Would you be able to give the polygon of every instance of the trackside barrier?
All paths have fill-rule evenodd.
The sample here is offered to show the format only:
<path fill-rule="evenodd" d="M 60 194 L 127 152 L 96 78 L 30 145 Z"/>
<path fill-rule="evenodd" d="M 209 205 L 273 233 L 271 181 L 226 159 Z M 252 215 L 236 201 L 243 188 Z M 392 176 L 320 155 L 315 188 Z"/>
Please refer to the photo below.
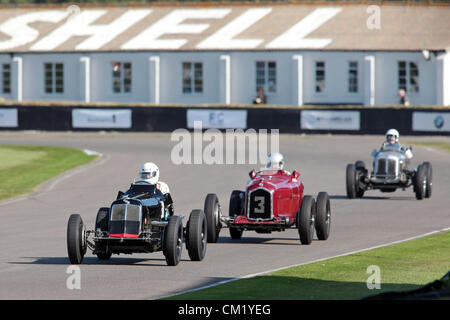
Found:
<path fill-rule="evenodd" d="M 395 128 L 405 135 L 450 135 L 450 108 L 404 107 L 347 107 L 327 106 L 297 108 L 293 107 L 215 106 L 115 106 L 77 106 L 57 105 L 45 106 L 8 104 L 0 106 L 0 130 L 82 131 L 98 131 L 171 132 L 180 128 L 193 129 L 194 121 L 202 121 L 202 129 L 213 128 L 224 129 L 228 128 L 279 129 L 281 133 L 321 133 L 344 134 L 384 134 L 387 129 Z"/>

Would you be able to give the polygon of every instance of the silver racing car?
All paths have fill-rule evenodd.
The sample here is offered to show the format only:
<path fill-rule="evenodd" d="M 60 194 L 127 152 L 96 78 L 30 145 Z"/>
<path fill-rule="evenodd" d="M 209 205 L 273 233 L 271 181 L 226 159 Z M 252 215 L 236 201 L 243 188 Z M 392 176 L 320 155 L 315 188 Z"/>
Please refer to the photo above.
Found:
<path fill-rule="evenodd" d="M 366 190 L 374 189 L 378 189 L 382 192 L 393 192 L 400 188 L 404 190 L 409 187 L 413 187 L 415 194 L 417 200 L 431 197 L 432 189 L 432 165 L 428 162 L 424 162 L 416 168 L 409 168 L 412 147 L 406 148 L 400 144 L 390 145 L 384 144 L 379 151 L 375 150 L 371 153 L 374 158 L 373 165 L 373 170 L 370 174 L 363 161 L 357 161 L 353 164 L 348 164 L 346 170 L 346 182 L 347 198 L 363 197 Z"/>

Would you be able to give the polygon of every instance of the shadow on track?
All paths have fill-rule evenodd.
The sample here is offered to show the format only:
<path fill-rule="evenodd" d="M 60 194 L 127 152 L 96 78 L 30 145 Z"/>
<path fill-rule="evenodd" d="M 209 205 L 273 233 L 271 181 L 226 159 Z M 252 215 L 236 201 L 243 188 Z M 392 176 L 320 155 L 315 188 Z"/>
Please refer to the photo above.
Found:
<path fill-rule="evenodd" d="M 85 257 L 80 265 L 119 265 L 142 266 L 167 266 L 165 259 L 137 258 L 126 258 L 116 257 L 112 256 L 109 260 L 101 260 L 93 256 Z M 24 265 L 72 265 L 67 257 L 23 257 L 23 259 L 34 259 L 34 261 L 9 262 L 9 264 Z M 190 262 L 190 260 L 183 260 L 183 259 L 179 262 Z M 148 263 L 141 263 L 146 262 Z"/>
<path fill-rule="evenodd" d="M 223 236 L 219 237 L 218 243 L 225 244 L 252 244 L 273 245 L 281 245 L 298 246 L 302 246 L 299 238 L 264 238 L 248 236 L 243 235 L 241 239 L 232 240 L 231 237 Z M 313 239 L 313 242 L 322 242 L 317 239 Z"/>
<path fill-rule="evenodd" d="M 393 197 L 385 196 L 364 196 L 360 198 L 350 199 L 347 196 L 343 195 L 330 195 L 330 199 L 339 200 L 412 200 L 416 200 L 414 196 L 391 196 Z"/>

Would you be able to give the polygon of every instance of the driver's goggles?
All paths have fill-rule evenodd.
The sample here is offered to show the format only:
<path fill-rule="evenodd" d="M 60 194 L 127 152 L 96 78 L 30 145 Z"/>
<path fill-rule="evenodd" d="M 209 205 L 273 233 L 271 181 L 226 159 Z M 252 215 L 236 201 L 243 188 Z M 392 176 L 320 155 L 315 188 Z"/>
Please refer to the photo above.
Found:
<path fill-rule="evenodd" d="M 141 177 L 147 179 L 152 178 L 150 177 L 154 177 L 156 176 L 156 172 L 143 172 L 142 174 L 141 172 Z"/>

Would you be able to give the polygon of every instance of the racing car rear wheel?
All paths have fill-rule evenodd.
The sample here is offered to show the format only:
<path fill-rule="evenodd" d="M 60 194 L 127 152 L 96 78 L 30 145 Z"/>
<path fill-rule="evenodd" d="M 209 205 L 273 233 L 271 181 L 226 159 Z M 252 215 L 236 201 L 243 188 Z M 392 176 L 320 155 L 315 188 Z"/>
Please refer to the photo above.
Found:
<path fill-rule="evenodd" d="M 69 259 L 72 264 L 80 264 L 82 261 L 87 249 L 86 240 L 86 234 L 84 224 L 82 219 L 79 214 L 72 214 L 69 218 L 67 230 L 67 245 L 68 255 Z"/>
<path fill-rule="evenodd" d="M 361 160 L 359 160 L 355 162 L 355 168 L 358 170 L 360 170 L 364 171 L 365 169 L 365 163 Z"/>
<path fill-rule="evenodd" d="M 300 209 L 298 215 L 297 219 L 298 229 L 299 234 L 301 243 L 305 245 L 309 245 L 312 241 L 314 233 L 315 217 L 315 206 L 316 208 L 314 197 L 307 195 L 303 197 Z"/>
<path fill-rule="evenodd" d="M 320 192 L 317 197 L 316 208 L 315 228 L 317 236 L 319 240 L 325 240 L 329 237 L 330 231 L 331 215 L 330 200 L 329 195 L 325 192 Z"/>
<path fill-rule="evenodd" d="M 219 237 L 219 234 L 222 226 L 220 220 L 220 207 L 218 198 L 216 194 L 208 194 L 205 200 L 204 207 L 204 214 L 206 215 L 207 231 L 207 241 L 210 243 L 216 243 Z"/>
<path fill-rule="evenodd" d="M 178 264 L 181 257 L 183 240 L 183 227 L 181 219 L 179 216 L 171 216 L 168 220 L 168 224 L 165 228 L 164 233 L 164 241 L 163 243 L 164 247 L 163 252 L 165 256 L 167 264 L 170 266 L 175 266 Z"/>
<path fill-rule="evenodd" d="M 346 183 L 347 197 L 351 199 L 355 198 L 357 190 L 356 189 L 356 177 L 357 177 L 356 173 L 356 169 L 354 164 L 348 164 L 346 170 Z"/>
<path fill-rule="evenodd" d="M 424 162 L 423 165 L 427 167 L 426 174 L 426 181 L 427 179 L 426 187 L 425 198 L 430 198 L 432 193 L 432 166 L 430 162 Z"/>
<path fill-rule="evenodd" d="M 204 212 L 201 210 L 192 210 L 187 226 L 186 233 L 186 245 L 190 259 L 193 261 L 202 261 L 206 253 L 208 231 L 207 219 Z"/>
<path fill-rule="evenodd" d="M 415 179 L 415 183 L 416 183 L 415 187 L 415 191 L 416 199 L 421 200 L 423 199 L 426 193 L 427 181 L 427 166 L 423 164 L 422 164 L 418 166 Z"/>

